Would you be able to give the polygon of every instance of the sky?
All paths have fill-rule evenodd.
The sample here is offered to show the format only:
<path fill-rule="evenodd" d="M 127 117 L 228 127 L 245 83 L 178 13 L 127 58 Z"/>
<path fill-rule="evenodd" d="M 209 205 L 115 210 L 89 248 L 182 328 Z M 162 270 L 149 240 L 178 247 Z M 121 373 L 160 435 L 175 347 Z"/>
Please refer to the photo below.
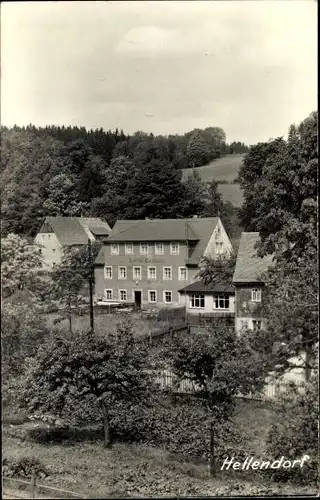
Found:
<path fill-rule="evenodd" d="M 6 125 L 77 125 L 89 128 L 120 129 L 129 134 L 139 130 L 156 134 L 181 134 L 196 128 L 219 126 L 226 131 L 228 143 L 235 140 L 251 144 L 286 135 L 290 123 L 298 123 L 317 107 L 317 4 L 316 0 L 168 1 L 162 2 L 141 1 L 91 2 L 3 2 L 1 8 L 1 124 Z"/>

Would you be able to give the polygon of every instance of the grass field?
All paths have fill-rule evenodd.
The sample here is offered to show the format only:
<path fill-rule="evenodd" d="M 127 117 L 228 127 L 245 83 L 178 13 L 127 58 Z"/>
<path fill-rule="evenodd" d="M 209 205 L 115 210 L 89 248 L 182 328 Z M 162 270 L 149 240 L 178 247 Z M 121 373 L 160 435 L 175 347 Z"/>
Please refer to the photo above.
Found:
<path fill-rule="evenodd" d="M 201 178 L 204 182 L 209 182 L 213 180 L 220 181 L 226 181 L 231 184 L 219 184 L 219 190 L 222 195 L 225 202 L 231 202 L 236 208 L 241 207 L 243 200 L 243 194 L 239 184 L 233 184 L 234 179 L 236 178 L 243 159 L 243 155 L 228 155 L 211 162 L 207 165 L 201 167 L 197 167 L 195 170 L 200 174 Z M 182 175 L 184 179 L 191 174 L 192 169 L 183 169 L 183 173 Z"/>
<path fill-rule="evenodd" d="M 215 480 L 208 478 L 208 464 L 202 460 L 192 461 L 183 456 L 179 456 L 162 449 L 141 444 L 115 443 L 112 450 L 104 449 L 101 441 L 66 442 L 59 444 L 31 442 L 11 435 L 5 426 L 3 432 L 3 458 L 17 460 L 23 457 L 37 457 L 49 472 L 48 477 L 38 482 L 45 485 L 77 492 L 88 498 L 124 497 L 137 496 L 141 497 L 168 496 L 206 496 L 259 493 L 259 488 L 270 493 L 294 494 L 315 493 L 314 489 L 281 484 L 274 484 L 264 476 L 258 477 L 242 471 L 219 471 Z M 263 455 L 263 444 L 269 427 L 275 416 L 271 408 L 252 402 L 239 401 L 236 418 L 239 425 L 256 457 Z"/>

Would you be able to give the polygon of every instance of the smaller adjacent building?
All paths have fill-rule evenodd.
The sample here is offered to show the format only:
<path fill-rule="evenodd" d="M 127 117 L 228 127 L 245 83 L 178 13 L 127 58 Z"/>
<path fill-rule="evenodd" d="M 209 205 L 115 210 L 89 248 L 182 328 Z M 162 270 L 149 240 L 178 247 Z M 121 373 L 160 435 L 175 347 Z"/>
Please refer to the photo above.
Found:
<path fill-rule="evenodd" d="M 64 247 L 80 247 L 88 244 L 88 240 L 93 241 L 101 239 L 103 240 L 107 238 L 112 231 L 108 223 L 99 218 L 83 217 L 68 217 L 58 216 L 56 217 L 46 217 L 41 227 L 34 240 L 35 244 L 39 245 L 43 260 L 43 265 L 45 269 L 50 269 L 55 265 L 60 263 Z"/>
<path fill-rule="evenodd" d="M 256 246 L 260 238 L 258 232 L 243 232 L 241 236 L 233 279 L 233 283 L 235 290 L 235 331 L 239 334 L 244 329 L 258 330 L 262 328 L 264 324 L 263 301 L 263 295 L 264 283 L 260 275 L 266 272 L 272 264 L 273 257 L 269 255 L 262 258 L 258 257 L 257 253 Z"/>
<path fill-rule="evenodd" d="M 195 315 L 218 316 L 234 316 L 235 296 L 235 290 L 233 286 L 221 284 L 213 284 L 206 285 L 201 281 L 196 281 L 179 290 L 180 302 L 181 305 L 185 305 L 187 315 Z"/>

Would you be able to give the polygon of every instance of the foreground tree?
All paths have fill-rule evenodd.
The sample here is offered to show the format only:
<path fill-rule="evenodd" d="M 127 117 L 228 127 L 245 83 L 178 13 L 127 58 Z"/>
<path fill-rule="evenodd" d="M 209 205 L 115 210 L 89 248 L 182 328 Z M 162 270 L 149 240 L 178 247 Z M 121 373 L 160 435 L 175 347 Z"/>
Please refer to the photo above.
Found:
<path fill-rule="evenodd" d="M 104 445 L 110 448 L 112 444 L 112 430 L 110 426 L 110 411 L 118 402 L 146 402 L 154 391 L 152 381 L 149 376 L 144 370 L 145 366 L 146 352 L 134 338 L 131 326 L 127 324 L 118 325 L 116 331 L 103 337 L 95 337 L 90 334 L 77 332 L 70 338 L 58 335 L 40 348 L 32 366 L 27 374 L 20 404 L 30 412 L 40 411 L 44 413 L 48 412 L 60 418 L 75 420 L 80 408 L 90 405 L 90 413 L 93 420 L 100 416 L 103 422 L 104 434 Z"/>
<path fill-rule="evenodd" d="M 207 410 L 210 423 L 210 440 L 211 444 L 210 455 L 210 465 L 211 475 L 215 474 L 214 452 L 215 426 L 227 421 L 232 416 L 234 399 L 237 394 L 246 394 L 251 391 L 257 390 L 263 386 L 266 373 L 259 357 L 251 347 L 249 335 L 241 338 L 236 338 L 232 328 L 220 326 L 211 331 L 189 335 L 186 337 L 176 338 L 165 351 L 165 358 L 169 361 L 169 365 L 176 378 L 177 383 L 184 379 L 188 379 L 194 382 L 198 388 L 199 399 Z"/>
<path fill-rule="evenodd" d="M 279 457 L 284 456 L 291 460 L 296 459 L 300 459 L 307 455 L 308 457 L 303 467 L 296 467 L 289 469 L 282 469 L 273 471 L 274 478 L 281 481 L 286 480 L 295 481 L 309 484 L 318 482 L 318 461 L 319 403 L 319 388 L 318 373 L 314 373 L 309 382 L 303 386 L 302 390 L 292 386 L 288 393 L 282 396 L 274 408 L 277 414 L 277 419 L 270 429 L 268 437 L 267 450 L 271 457 Z"/>
<path fill-rule="evenodd" d="M 239 173 L 240 183 L 244 191 L 245 202 L 241 210 L 242 223 L 246 231 L 259 231 L 261 238 L 260 253 L 278 253 L 284 251 L 292 253 L 296 256 L 303 255 L 309 239 L 309 226 L 316 223 L 316 211 L 310 212 L 310 204 L 316 206 L 318 191 L 317 181 L 318 171 L 318 150 L 317 146 L 318 132 L 318 113 L 313 113 L 297 127 L 291 125 L 287 142 L 281 139 L 259 144 L 251 148 L 243 163 Z"/>
<path fill-rule="evenodd" d="M 60 305 L 62 309 L 62 314 L 59 320 L 68 319 L 69 325 L 69 331 L 72 332 L 72 318 L 73 314 L 78 313 L 80 306 L 85 303 L 83 293 L 87 296 L 87 287 L 89 279 L 93 279 L 93 263 L 101 247 L 101 242 L 93 242 L 91 246 L 91 260 L 89 254 L 88 247 L 84 246 L 78 249 L 73 250 L 65 247 L 62 259 L 60 264 L 54 267 L 51 275 L 52 283 L 50 294 L 51 299 Z"/>
<path fill-rule="evenodd" d="M 40 249 L 35 245 L 30 243 L 25 239 L 15 234 L 11 233 L 4 238 L 1 238 L 1 282 L 2 286 L 1 290 L 2 298 L 9 298 L 17 292 L 23 290 L 28 293 L 30 298 L 39 299 L 39 295 L 43 290 L 46 280 L 41 272 L 42 264 Z"/>
<path fill-rule="evenodd" d="M 228 285 L 232 285 L 232 281 L 237 257 L 233 251 L 228 254 L 217 259 L 213 259 L 208 257 L 204 257 L 202 261 L 200 270 L 198 276 L 203 281 L 205 285 L 220 283 Z"/>
<path fill-rule="evenodd" d="M 264 300 L 265 316 L 267 320 L 265 330 L 256 333 L 256 348 L 269 364 L 270 368 L 277 376 L 281 376 L 287 371 L 298 368 L 303 370 L 306 382 L 310 379 L 312 372 L 317 367 L 318 329 L 318 264 L 316 259 L 307 256 L 297 262 L 278 261 L 264 277 L 266 285 L 264 293 Z"/>

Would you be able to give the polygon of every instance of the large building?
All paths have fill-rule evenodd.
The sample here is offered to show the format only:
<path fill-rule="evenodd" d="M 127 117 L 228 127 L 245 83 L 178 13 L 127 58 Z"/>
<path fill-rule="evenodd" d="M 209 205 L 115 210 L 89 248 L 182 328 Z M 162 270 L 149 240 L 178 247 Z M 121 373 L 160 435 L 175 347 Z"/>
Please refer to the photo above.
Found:
<path fill-rule="evenodd" d="M 99 218 L 79 217 L 67 217 L 59 216 L 57 217 L 46 217 L 41 227 L 34 240 L 35 244 L 39 245 L 43 260 L 43 265 L 45 269 L 50 269 L 55 265 L 60 263 L 64 247 L 80 247 L 88 244 L 88 240 L 93 241 L 107 238 L 111 232 L 110 226 Z"/>
<path fill-rule="evenodd" d="M 167 219 L 121 220 L 117 221 L 109 237 L 97 257 L 95 264 L 95 300 L 133 304 L 138 308 L 155 307 L 172 307 L 180 305 L 179 296 L 179 290 L 196 279 L 203 255 L 217 258 L 233 250 L 231 244 L 220 218 L 193 218 L 191 219 Z"/>
<path fill-rule="evenodd" d="M 262 258 L 257 256 L 257 251 L 255 247 L 259 240 L 259 233 L 255 232 L 243 232 L 241 236 L 233 279 L 233 283 L 235 290 L 235 329 L 238 334 L 243 329 L 259 329 L 263 327 L 264 320 L 263 305 L 263 293 L 264 283 L 260 275 L 266 272 L 271 265 L 273 257 L 269 255 Z"/>

